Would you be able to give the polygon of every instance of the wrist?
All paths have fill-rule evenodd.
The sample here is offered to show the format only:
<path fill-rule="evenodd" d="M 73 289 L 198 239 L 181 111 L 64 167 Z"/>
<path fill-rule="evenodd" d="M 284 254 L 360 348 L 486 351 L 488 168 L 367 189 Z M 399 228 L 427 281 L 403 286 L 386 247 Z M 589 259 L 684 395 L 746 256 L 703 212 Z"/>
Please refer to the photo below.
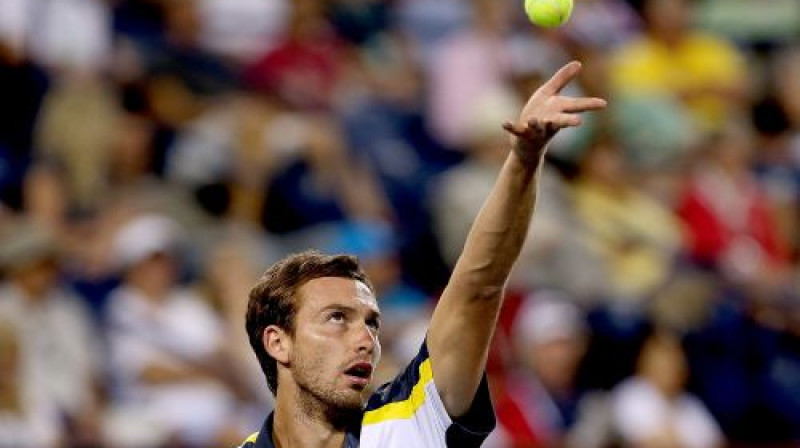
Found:
<path fill-rule="evenodd" d="M 544 156 L 546 152 L 544 147 L 538 150 L 534 150 L 530 148 L 521 148 L 519 144 L 512 144 L 510 154 L 511 158 L 520 165 L 528 169 L 535 170 L 539 168 L 544 162 Z"/>

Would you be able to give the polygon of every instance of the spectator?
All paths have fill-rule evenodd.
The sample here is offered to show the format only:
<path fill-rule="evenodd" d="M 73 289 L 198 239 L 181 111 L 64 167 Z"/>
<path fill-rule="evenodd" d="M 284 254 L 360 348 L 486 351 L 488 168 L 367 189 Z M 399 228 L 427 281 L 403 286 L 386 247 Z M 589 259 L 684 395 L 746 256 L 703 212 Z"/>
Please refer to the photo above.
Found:
<path fill-rule="evenodd" d="M 265 206 L 262 217 L 262 222 L 268 231 L 278 234 L 285 234 L 319 225 L 345 220 L 378 220 L 392 216 L 384 195 L 373 175 L 371 167 L 361 160 L 355 159 L 348 153 L 341 130 L 329 119 L 317 116 L 307 116 L 301 121 L 302 135 L 300 151 L 269 179 Z"/>
<path fill-rule="evenodd" d="M 181 288 L 177 285 L 179 230 L 175 223 L 161 215 L 142 215 L 126 223 L 116 234 L 114 249 L 118 265 L 123 272 L 123 284 L 112 293 L 108 310 L 108 332 L 116 409 L 109 423 L 110 433 L 115 435 L 119 446 L 150 446 L 168 443 L 203 447 L 232 442 L 224 439 L 229 430 L 229 421 L 236 411 L 235 398 L 223 375 L 226 365 L 222 354 L 224 334 L 221 319 L 192 292 Z"/>
<path fill-rule="evenodd" d="M 666 334 L 656 334 L 645 343 L 640 356 L 636 375 L 622 383 L 614 390 L 613 405 L 614 423 L 624 446 L 634 446 L 646 448 L 711 448 L 723 446 L 723 437 L 713 418 L 699 400 L 685 391 L 684 387 L 688 374 L 686 361 L 680 343 L 674 336 Z"/>
<path fill-rule="evenodd" d="M 292 13 L 287 23 L 286 32 L 278 44 L 264 53 L 251 64 L 245 67 L 244 74 L 247 85 L 265 92 L 274 92 L 294 107 L 315 109 L 333 106 L 334 97 L 341 85 L 344 73 L 344 62 L 347 58 L 347 47 L 339 39 L 330 25 L 325 19 L 323 3 L 312 0 L 298 0 L 293 3 Z"/>
<path fill-rule="evenodd" d="M 99 437 L 100 423 L 98 419 L 100 375 L 98 334 L 84 303 L 61 284 L 59 255 L 53 237 L 41 227 L 27 222 L 19 222 L 4 236 L 0 256 L 0 260 L 7 279 L 0 289 L 0 318 L 13 324 L 14 336 L 18 342 L 18 364 L 21 369 L 20 398 L 28 406 L 35 406 L 34 419 L 41 426 L 33 437 L 45 437 L 59 443 L 86 443 Z"/>
<path fill-rule="evenodd" d="M 74 205 L 83 209 L 96 208 L 106 187 L 109 164 L 109 149 L 120 127 L 127 129 L 119 120 L 124 119 L 117 107 L 114 87 L 107 83 L 94 81 L 71 80 L 61 82 L 50 90 L 44 100 L 36 131 L 36 156 L 58 161 L 64 168 L 66 185 L 64 191 L 66 197 L 73 199 Z M 132 134 L 123 131 L 122 134 L 129 136 Z"/>
<path fill-rule="evenodd" d="M 692 173 L 690 181 L 678 206 L 678 213 L 688 227 L 688 245 L 691 256 L 700 264 L 717 269 L 729 279 L 739 283 L 760 282 L 782 272 L 786 267 L 788 259 L 788 249 L 777 228 L 761 187 L 749 167 L 753 153 L 753 133 L 743 122 L 731 122 L 712 139 Z"/>
<path fill-rule="evenodd" d="M 460 148 L 466 143 L 464 139 L 470 132 L 469 126 L 474 123 L 468 113 L 479 107 L 476 101 L 493 92 L 503 88 L 509 74 L 510 64 L 506 41 L 510 26 L 510 4 L 506 2 L 496 2 L 488 0 L 477 0 L 472 3 L 474 25 L 454 33 L 438 45 L 430 69 L 430 125 L 438 138 L 446 144 Z"/>
<path fill-rule="evenodd" d="M 692 4 L 691 0 L 644 0 L 642 9 L 646 27 L 643 35 L 621 46 L 613 56 L 610 75 L 613 88 L 617 93 L 637 95 L 666 95 L 679 99 L 688 107 L 696 124 L 703 130 L 718 130 L 732 110 L 738 110 L 747 98 L 747 75 L 744 56 L 736 47 L 719 37 L 691 28 L 690 19 Z"/>
<path fill-rule="evenodd" d="M 520 365 L 504 378 L 494 380 L 501 385 L 496 387 L 503 392 L 494 397 L 497 404 L 499 428 L 489 441 L 497 446 L 531 447 L 549 447 L 562 446 L 568 438 L 568 433 L 579 421 L 582 395 L 576 383 L 578 367 L 587 347 L 587 328 L 580 310 L 569 302 L 569 298 L 553 291 L 540 291 L 527 297 L 516 314 L 512 330 L 513 342 Z"/>
<path fill-rule="evenodd" d="M 590 252 L 601 260 L 600 264 L 607 270 L 606 285 L 596 285 L 600 294 L 606 294 L 608 299 L 619 302 L 640 303 L 647 298 L 667 280 L 681 246 L 681 234 L 678 220 L 666 206 L 637 190 L 632 181 L 633 175 L 619 145 L 614 139 L 600 136 L 594 141 L 580 162 L 579 173 L 573 187 L 573 196 L 580 225 L 583 230 Z"/>

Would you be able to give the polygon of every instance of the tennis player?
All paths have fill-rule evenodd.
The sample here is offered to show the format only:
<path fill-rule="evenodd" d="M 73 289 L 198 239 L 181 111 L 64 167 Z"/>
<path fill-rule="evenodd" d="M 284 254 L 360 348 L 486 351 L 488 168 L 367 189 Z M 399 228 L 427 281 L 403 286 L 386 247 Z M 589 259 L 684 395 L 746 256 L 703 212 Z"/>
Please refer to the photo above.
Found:
<path fill-rule="evenodd" d="M 580 72 L 580 63 L 572 62 L 563 67 L 534 93 L 522 110 L 518 121 L 502 124 L 510 135 L 511 149 L 489 196 L 474 223 L 457 264 L 433 314 L 425 340 L 409 366 L 393 380 L 371 393 L 370 382 L 381 353 L 379 340 L 380 314 L 374 291 L 355 258 L 346 255 L 330 256 L 311 251 L 292 255 L 270 267 L 251 291 L 246 319 L 248 336 L 275 398 L 275 407 L 259 432 L 248 437 L 242 448 L 410 448 L 479 446 L 494 427 L 495 421 L 484 372 L 488 348 L 503 299 L 504 285 L 522 246 L 534 209 L 537 182 L 549 140 L 561 129 L 581 124 L 580 113 L 605 107 L 605 101 L 598 98 L 569 98 L 559 93 Z"/>

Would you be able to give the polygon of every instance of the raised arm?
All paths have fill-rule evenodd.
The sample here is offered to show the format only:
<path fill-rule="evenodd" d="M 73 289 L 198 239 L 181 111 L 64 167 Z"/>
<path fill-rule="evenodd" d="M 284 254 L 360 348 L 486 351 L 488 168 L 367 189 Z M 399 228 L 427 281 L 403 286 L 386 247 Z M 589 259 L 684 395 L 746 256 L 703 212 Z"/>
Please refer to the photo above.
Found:
<path fill-rule="evenodd" d="M 512 267 L 518 256 L 530 223 L 535 202 L 537 183 L 547 144 L 559 129 L 579 125 L 581 121 L 579 113 L 604 107 L 606 101 L 596 98 L 572 98 L 560 96 L 560 90 L 580 72 L 580 63 L 572 62 L 561 69 L 535 92 L 524 107 L 517 123 L 506 123 L 502 126 L 511 136 L 512 149 L 503 166 L 492 190 L 473 224 L 449 282 L 433 314 L 427 340 L 434 378 L 448 413 L 455 417 L 463 415 L 469 409 L 478 387 L 485 367 L 489 345 L 501 305 L 506 282 Z"/>

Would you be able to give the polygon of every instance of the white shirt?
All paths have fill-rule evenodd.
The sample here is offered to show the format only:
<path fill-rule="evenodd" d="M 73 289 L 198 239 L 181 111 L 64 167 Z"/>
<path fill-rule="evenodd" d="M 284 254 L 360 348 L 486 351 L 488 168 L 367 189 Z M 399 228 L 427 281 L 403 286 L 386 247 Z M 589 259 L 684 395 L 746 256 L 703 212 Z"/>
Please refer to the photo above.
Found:
<path fill-rule="evenodd" d="M 221 321 L 210 308 L 189 291 L 175 290 L 163 302 L 155 303 L 147 299 L 137 290 L 123 286 L 112 292 L 109 307 L 109 333 L 110 355 L 117 393 L 122 408 L 129 413 L 139 416 L 149 424 L 166 433 L 177 432 L 188 441 L 201 443 L 211 439 L 234 412 L 235 401 L 230 391 L 221 384 L 210 380 L 197 380 L 159 384 L 149 384 L 141 381 L 140 376 L 148 366 L 155 365 L 182 367 L 205 359 L 221 347 L 224 335 Z"/>
<path fill-rule="evenodd" d="M 44 298 L 35 302 L 26 299 L 21 291 L 12 285 L 0 286 L 0 317 L 13 324 L 18 333 L 23 356 L 24 381 L 53 407 L 68 412 L 79 412 L 87 406 L 91 397 L 92 382 L 97 372 L 99 348 L 95 332 L 86 307 L 74 296 L 60 289 L 54 289 Z"/>
<path fill-rule="evenodd" d="M 643 379 L 632 378 L 619 385 L 613 393 L 612 406 L 615 426 L 626 441 L 636 444 L 652 437 L 670 428 L 684 448 L 713 448 L 721 445 L 721 432 L 712 416 L 698 399 L 688 394 L 684 394 L 672 400 L 668 400 L 652 385 Z"/>

